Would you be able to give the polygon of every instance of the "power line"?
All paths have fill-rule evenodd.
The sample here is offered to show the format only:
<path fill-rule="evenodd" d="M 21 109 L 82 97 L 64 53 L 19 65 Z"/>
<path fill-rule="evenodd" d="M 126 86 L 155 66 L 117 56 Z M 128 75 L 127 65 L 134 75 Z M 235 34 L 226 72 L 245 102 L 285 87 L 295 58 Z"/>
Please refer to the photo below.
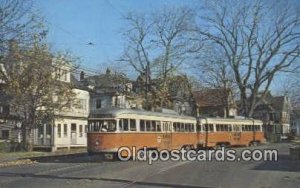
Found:
<path fill-rule="evenodd" d="M 45 19 L 41 16 L 40 15 L 35 13 L 33 9 L 30 9 L 30 12 L 38 18 L 43 21 L 49 24 L 50 25 L 55 27 L 66 34 L 73 37 L 74 38 L 75 38 L 83 44 L 88 45 L 95 45 L 94 43 L 90 41 L 86 41 L 84 38 L 77 35 L 75 35 L 59 25 L 51 22 Z M 37 10 L 40 8 L 34 6 Z"/>
<path fill-rule="evenodd" d="M 105 0 L 105 1 L 108 5 L 122 16 L 124 17 L 124 13 L 114 6 L 109 0 Z"/>

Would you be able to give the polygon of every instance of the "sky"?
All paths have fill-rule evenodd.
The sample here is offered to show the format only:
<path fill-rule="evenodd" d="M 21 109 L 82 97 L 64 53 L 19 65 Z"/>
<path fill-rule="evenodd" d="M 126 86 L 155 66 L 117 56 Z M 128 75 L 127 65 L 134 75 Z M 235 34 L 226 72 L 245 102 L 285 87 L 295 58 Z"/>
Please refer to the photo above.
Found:
<path fill-rule="evenodd" d="M 201 1 L 193 0 L 112 0 L 35 0 L 35 7 L 42 15 L 45 19 L 49 31 L 47 39 L 53 51 L 68 51 L 74 56 L 80 58 L 80 64 L 81 68 L 95 72 L 104 72 L 107 67 L 119 68 L 127 73 L 132 74 L 132 68 L 128 66 L 120 65 L 116 61 L 121 57 L 124 46 L 124 40 L 122 36 L 122 28 L 127 28 L 122 17 L 130 12 L 150 13 L 165 6 L 189 6 L 194 8 L 198 6 Z M 283 82 L 284 78 L 280 77 L 273 81 L 272 89 L 279 89 L 278 84 Z M 296 0 L 291 0 L 288 2 L 299 3 L 300 1 Z"/>
<path fill-rule="evenodd" d="M 46 24 L 49 29 L 48 38 L 51 48 L 55 51 L 68 51 L 75 56 L 80 58 L 81 62 L 81 67 L 95 71 L 103 72 L 107 66 L 116 65 L 116 60 L 119 59 L 122 54 L 124 45 L 122 35 L 122 28 L 126 27 L 122 18 L 125 15 L 130 12 L 142 12 L 147 14 L 160 8 L 161 7 L 170 5 L 175 6 L 179 6 L 183 5 L 192 6 L 197 2 L 193 0 L 188 1 L 172 0 L 102 0 L 37 0 L 36 7 L 42 14 L 46 20 Z"/>

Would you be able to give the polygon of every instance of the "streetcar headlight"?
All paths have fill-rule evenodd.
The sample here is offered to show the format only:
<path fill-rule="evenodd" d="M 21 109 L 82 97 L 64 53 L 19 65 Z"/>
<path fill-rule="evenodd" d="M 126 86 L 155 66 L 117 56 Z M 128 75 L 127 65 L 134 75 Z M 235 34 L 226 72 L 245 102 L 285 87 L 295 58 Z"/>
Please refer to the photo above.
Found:
<path fill-rule="evenodd" d="M 99 145 L 99 141 L 98 140 L 94 143 L 97 145 Z"/>

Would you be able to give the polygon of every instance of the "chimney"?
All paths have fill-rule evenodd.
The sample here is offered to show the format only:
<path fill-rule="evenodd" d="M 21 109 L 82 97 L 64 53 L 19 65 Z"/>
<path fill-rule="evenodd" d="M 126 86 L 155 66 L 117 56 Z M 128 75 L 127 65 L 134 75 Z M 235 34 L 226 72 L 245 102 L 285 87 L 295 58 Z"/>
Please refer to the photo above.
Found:
<path fill-rule="evenodd" d="M 80 81 L 83 81 L 85 76 L 85 75 L 84 71 L 81 71 L 80 76 Z"/>

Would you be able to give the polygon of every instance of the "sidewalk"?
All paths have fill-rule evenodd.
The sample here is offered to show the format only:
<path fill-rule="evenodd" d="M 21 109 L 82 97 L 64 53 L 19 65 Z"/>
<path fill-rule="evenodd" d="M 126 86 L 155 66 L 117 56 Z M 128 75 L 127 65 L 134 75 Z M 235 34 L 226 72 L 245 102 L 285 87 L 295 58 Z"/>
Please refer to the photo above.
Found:
<path fill-rule="evenodd" d="M 2 167 L 11 166 L 22 165 L 38 163 L 36 161 L 32 161 L 30 158 L 40 157 L 63 156 L 75 154 L 87 153 L 86 149 L 75 149 L 73 150 L 64 150 L 53 152 L 39 152 L 35 151 L 31 152 L 14 152 L 0 153 L 0 168 Z"/>

